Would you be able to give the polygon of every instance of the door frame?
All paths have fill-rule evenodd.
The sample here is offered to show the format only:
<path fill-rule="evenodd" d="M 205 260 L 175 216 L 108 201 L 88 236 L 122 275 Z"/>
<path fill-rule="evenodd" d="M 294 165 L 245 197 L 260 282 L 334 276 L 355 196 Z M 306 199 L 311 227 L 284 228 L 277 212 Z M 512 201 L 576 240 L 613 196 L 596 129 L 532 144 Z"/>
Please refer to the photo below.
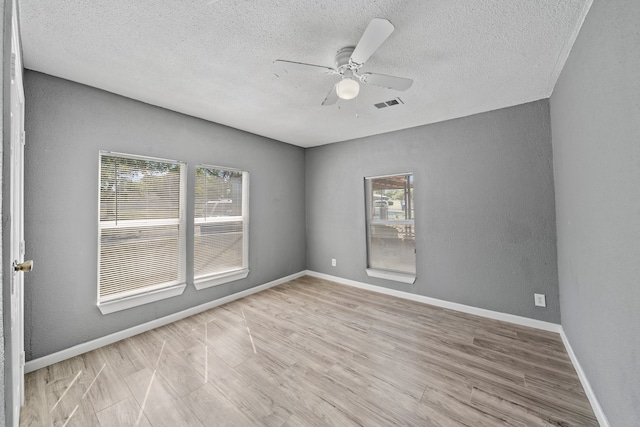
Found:
<path fill-rule="evenodd" d="M 24 98 L 22 58 L 16 0 L 5 1 L 4 17 L 3 74 L 2 163 L 2 229 L 3 277 L 2 282 L 5 348 L 4 372 L 5 392 L 5 417 L 7 426 L 18 426 L 20 410 L 24 400 L 24 319 L 23 272 L 14 273 L 14 261 L 22 262 L 24 258 L 24 230 L 23 225 L 24 193 Z M 18 210 L 12 213 L 14 206 Z M 18 165 L 17 175 L 15 165 Z M 15 318 L 19 320 L 14 324 Z"/>

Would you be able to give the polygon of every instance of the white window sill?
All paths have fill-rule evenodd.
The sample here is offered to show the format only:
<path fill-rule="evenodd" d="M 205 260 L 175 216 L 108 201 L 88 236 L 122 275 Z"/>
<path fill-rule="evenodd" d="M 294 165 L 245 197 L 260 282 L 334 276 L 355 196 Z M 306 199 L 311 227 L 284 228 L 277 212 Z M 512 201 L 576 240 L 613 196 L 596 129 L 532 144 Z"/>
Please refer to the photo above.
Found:
<path fill-rule="evenodd" d="M 226 272 L 218 274 L 196 279 L 194 281 L 194 285 L 197 290 L 200 290 L 230 282 L 246 278 L 249 273 L 249 269 L 244 269 L 240 270 L 235 270 L 230 272 Z"/>
<path fill-rule="evenodd" d="M 404 283 L 413 284 L 416 279 L 416 275 L 401 273 L 367 268 L 366 272 L 369 277 L 373 277 L 378 278 Z"/>
<path fill-rule="evenodd" d="M 186 288 L 186 284 L 179 284 L 172 286 L 156 290 L 111 301 L 98 303 L 98 307 L 103 315 L 123 310 L 172 297 L 181 295 Z"/>

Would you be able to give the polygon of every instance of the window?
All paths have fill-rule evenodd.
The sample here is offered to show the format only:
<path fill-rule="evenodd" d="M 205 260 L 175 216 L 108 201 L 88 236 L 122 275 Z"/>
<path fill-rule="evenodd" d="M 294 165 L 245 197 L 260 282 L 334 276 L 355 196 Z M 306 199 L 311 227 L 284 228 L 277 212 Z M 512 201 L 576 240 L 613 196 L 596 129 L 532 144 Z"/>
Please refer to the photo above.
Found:
<path fill-rule="evenodd" d="M 181 294 L 185 287 L 185 220 L 184 216 L 185 194 L 185 164 L 175 161 L 101 152 L 100 157 L 99 201 L 98 306 L 104 314 Z"/>
<path fill-rule="evenodd" d="M 367 273 L 369 276 L 411 283 L 415 282 L 416 268 L 414 212 L 413 193 L 413 177 L 411 173 L 404 174 L 365 178 L 366 189 L 367 217 L 368 263 Z"/>
<path fill-rule="evenodd" d="M 201 165 L 196 167 L 194 219 L 194 280 L 197 290 L 246 277 L 248 273 L 248 235 L 247 231 L 248 201 L 248 172 L 218 167 Z"/>

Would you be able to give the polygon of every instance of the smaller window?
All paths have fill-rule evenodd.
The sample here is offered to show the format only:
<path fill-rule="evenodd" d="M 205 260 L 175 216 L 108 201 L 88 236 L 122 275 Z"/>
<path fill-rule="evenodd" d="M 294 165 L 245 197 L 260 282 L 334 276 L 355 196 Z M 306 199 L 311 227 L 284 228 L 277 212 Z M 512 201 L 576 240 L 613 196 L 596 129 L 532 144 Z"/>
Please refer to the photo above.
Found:
<path fill-rule="evenodd" d="M 194 250 L 194 280 L 197 290 L 247 277 L 248 273 L 248 182 L 249 172 L 212 166 L 201 165 L 196 167 L 195 191 Z"/>
<path fill-rule="evenodd" d="M 411 173 L 395 175 L 366 178 L 367 223 L 368 263 L 366 273 L 370 276 L 411 283 L 415 281 L 416 269 L 415 234 L 413 192 L 413 177 Z"/>

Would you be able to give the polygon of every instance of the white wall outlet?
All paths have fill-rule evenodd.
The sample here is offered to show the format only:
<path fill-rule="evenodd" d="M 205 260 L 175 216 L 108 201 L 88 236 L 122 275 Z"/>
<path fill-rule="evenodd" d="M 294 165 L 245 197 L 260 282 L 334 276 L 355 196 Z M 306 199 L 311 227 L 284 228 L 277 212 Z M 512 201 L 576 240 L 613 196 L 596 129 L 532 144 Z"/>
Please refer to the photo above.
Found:
<path fill-rule="evenodd" d="M 335 258 L 332 258 L 331 263 L 334 268 L 337 264 L 337 262 Z"/>
<path fill-rule="evenodd" d="M 534 294 L 535 304 L 535 306 L 544 307 L 546 307 L 546 298 L 544 294 Z"/>

